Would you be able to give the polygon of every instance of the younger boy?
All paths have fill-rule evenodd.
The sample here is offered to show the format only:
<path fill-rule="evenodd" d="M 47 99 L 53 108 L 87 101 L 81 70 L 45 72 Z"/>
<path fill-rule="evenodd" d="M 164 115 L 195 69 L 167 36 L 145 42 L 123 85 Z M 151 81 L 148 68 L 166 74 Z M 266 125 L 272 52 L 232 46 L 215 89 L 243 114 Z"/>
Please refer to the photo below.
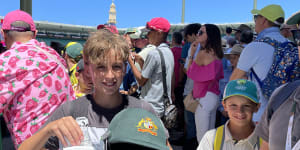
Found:
<path fill-rule="evenodd" d="M 228 113 L 229 119 L 226 124 L 215 129 L 209 131 L 205 134 L 200 143 L 197 150 L 259 150 L 260 145 L 260 141 L 259 137 L 254 134 L 255 125 L 252 120 L 253 113 L 258 111 L 259 107 L 259 101 L 258 94 L 256 86 L 253 82 L 243 79 L 237 79 L 229 82 L 226 87 L 224 92 L 224 96 L 222 102 L 224 108 Z"/>

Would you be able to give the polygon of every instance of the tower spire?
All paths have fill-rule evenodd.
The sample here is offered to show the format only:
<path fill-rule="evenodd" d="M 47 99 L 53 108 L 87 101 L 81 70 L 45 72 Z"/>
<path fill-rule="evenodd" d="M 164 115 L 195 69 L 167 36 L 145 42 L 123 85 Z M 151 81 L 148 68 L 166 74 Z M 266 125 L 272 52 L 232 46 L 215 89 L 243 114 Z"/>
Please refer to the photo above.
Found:
<path fill-rule="evenodd" d="M 116 25 L 114 24 L 118 23 L 116 21 L 116 7 L 114 3 L 114 0 L 112 0 L 112 3 L 110 7 L 109 13 L 109 17 L 108 24 Z"/>

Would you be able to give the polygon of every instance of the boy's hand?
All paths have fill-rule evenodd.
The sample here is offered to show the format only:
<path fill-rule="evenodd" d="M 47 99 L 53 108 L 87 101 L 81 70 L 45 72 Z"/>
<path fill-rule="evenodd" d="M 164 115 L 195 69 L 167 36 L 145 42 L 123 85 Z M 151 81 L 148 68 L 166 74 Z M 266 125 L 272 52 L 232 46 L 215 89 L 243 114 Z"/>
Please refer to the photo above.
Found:
<path fill-rule="evenodd" d="M 57 136 L 59 140 L 60 140 L 64 147 L 68 147 L 68 143 L 66 142 L 66 138 L 69 141 L 72 146 L 79 145 L 80 145 L 81 141 L 84 137 L 82 132 L 81 129 L 76 121 L 70 116 L 66 117 L 64 117 L 50 123 L 46 126 L 48 133 L 52 136 Z"/>

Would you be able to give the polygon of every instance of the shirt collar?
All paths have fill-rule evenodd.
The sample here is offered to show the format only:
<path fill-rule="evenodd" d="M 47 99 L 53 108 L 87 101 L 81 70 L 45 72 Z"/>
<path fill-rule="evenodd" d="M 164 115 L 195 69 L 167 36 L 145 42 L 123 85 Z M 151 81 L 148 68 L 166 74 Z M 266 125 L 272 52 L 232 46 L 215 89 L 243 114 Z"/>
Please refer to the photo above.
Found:
<path fill-rule="evenodd" d="M 169 47 L 166 43 L 162 43 L 157 47 Z"/>
<path fill-rule="evenodd" d="M 240 143 L 244 143 L 246 142 L 250 144 L 253 148 L 254 150 L 258 141 L 259 143 L 258 139 L 259 140 L 257 135 L 254 134 L 256 133 L 252 132 L 252 134 L 245 139 L 238 141 L 237 144 Z M 228 127 L 229 119 L 225 124 L 225 137 L 224 142 L 231 142 L 235 143 L 236 142 L 232 137 L 232 136 Z"/>
<path fill-rule="evenodd" d="M 152 47 L 156 47 L 156 46 L 152 44 L 149 44 L 145 47 L 149 48 Z"/>
<path fill-rule="evenodd" d="M 271 27 L 267 28 L 261 31 L 258 35 L 256 39 L 257 40 L 258 40 L 264 37 L 268 34 L 272 32 L 276 32 L 279 33 L 280 31 L 278 27 Z"/>
<path fill-rule="evenodd" d="M 13 49 L 17 47 L 22 44 L 23 46 L 23 44 L 29 46 L 36 45 L 40 46 L 40 44 L 36 39 L 32 39 L 28 41 L 23 43 L 19 42 L 14 42 L 11 47 L 10 49 Z"/>

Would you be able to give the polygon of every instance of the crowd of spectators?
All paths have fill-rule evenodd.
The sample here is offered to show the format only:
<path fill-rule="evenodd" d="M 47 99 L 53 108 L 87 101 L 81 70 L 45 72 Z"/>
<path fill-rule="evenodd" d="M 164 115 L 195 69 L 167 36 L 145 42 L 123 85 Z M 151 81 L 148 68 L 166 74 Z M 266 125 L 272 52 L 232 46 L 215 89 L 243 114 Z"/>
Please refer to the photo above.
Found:
<path fill-rule="evenodd" d="M 96 32 L 91 33 L 84 45 L 77 42 L 70 42 L 64 46 L 57 42 L 52 42 L 51 47 L 35 39 L 37 31 L 31 15 L 19 10 L 10 12 L 5 16 L 1 30 L 5 43 L 5 48 L 1 43 L 0 65 L 0 112 L 10 133 L 14 148 L 19 150 L 38 149 L 98 149 L 163 150 L 172 149 L 171 144 L 181 143 L 184 150 L 228 149 L 233 150 L 260 150 L 277 149 L 295 150 L 300 149 L 300 114 L 299 87 L 300 69 L 299 59 L 300 15 L 294 15 L 286 22 L 284 11 L 281 6 L 272 4 L 260 9 L 252 9 L 255 25 L 254 29 L 242 23 L 236 28 L 227 27 L 223 38 L 217 25 L 192 23 L 185 26 L 182 31 L 172 33 L 172 41 L 168 44 L 167 39 L 171 26 L 167 18 L 157 17 L 147 22 L 144 28 L 128 28 L 124 35 L 120 35 L 115 25 L 99 25 Z M 178 108 L 179 116 L 176 123 L 181 125 L 171 129 L 165 127 L 164 117 L 168 111 L 165 101 L 166 98 Z M 175 141 L 171 140 L 175 131 L 182 131 L 183 137 Z M 186 100 L 195 102 L 195 112 L 188 109 Z"/>

